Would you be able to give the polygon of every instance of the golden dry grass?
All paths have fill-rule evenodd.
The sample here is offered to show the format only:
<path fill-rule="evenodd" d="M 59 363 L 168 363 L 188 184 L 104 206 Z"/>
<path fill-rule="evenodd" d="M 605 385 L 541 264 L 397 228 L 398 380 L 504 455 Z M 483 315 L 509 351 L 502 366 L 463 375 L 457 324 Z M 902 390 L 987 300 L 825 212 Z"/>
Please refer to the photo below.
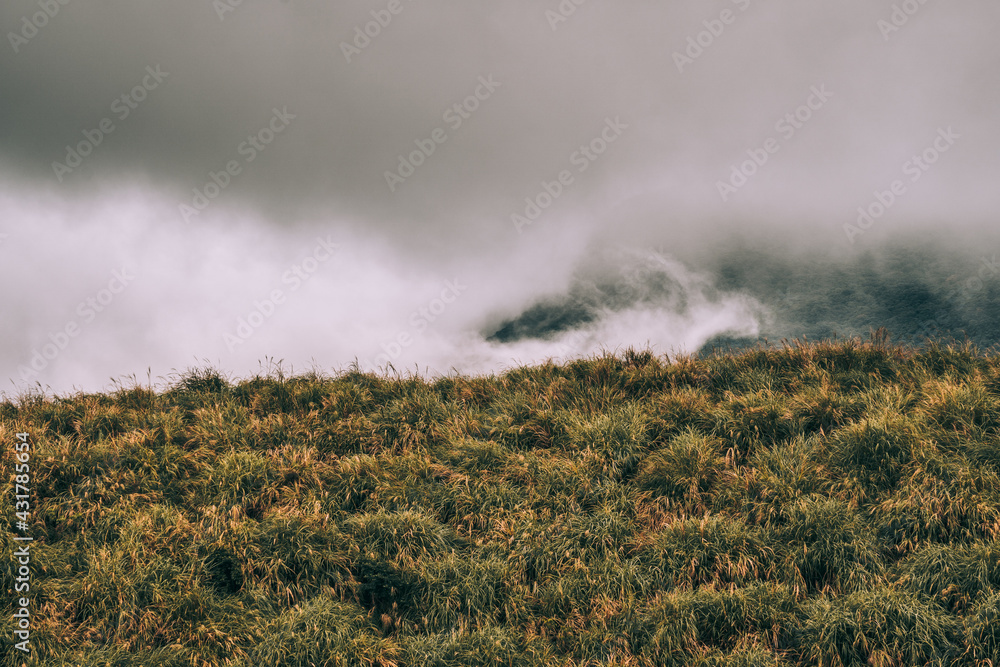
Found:
<path fill-rule="evenodd" d="M 498 377 L 392 378 L 352 372 L 335 377 L 270 375 L 233 383 L 210 369 L 190 371 L 163 392 L 139 387 L 55 399 L 30 394 L 0 404 L 1 461 L 13 491 L 15 432 L 29 432 L 32 440 L 32 665 L 414 666 L 505 665 L 653 666 L 662 665 L 1000 665 L 1000 359 L 965 345 L 932 345 L 922 350 L 892 347 L 881 334 L 872 339 L 786 345 L 706 358 L 661 358 L 644 351 L 515 369 Z M 0 665 L 21 664 L 10 633 L 0 634 Z M 13 518 L 2 538 L 7 555 L 15 550 Z M 6 617 L 14 611 L 11 593 L 0 604 Z"/>

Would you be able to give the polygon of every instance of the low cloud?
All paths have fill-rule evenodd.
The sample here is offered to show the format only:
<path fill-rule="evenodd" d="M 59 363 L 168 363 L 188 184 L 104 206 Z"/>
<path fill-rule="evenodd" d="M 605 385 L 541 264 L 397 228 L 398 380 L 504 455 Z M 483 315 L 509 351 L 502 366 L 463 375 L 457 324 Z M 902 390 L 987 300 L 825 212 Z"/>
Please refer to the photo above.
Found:
<path fill-rule="evenodd" d="M 4 282 L 0 375 L 15 387 L 98 388 L 122 374 L 163 374 L 206 362 L 245 376 L 267 357 L 337 369 L 349 363 L 488 372 L 511 363 L 649 343 L 662 351 L 767 337 L 861 332 L 884 323 L 909 336 L 931 319 L 941 331 L 965 331 L 977 341 L 995 341 L 993 276 L 978 273 L 993 252 L 1000 146 L 994 112 L 1000 91 L 992 82 L 1000 54 L 993 32 L 1000 7 L 986 0 L 951 3 L 803 3 L 785 7 L 749 0 L 671 3 L 447 2 L 257 2 L 181 3 L 12 0 L 1 7 L 3 104 L 0 108 L 0 276 Z M 126 267 L 136 277 L 89 322 L 78 310 Z M 336 256 L 322 262 L 314 253 L 318 238 L 338 244 Z M 285 274 L 318 263 L 294 291 Z M 449 280 L 467 287 L 447 305 L 441 298 Z M 958 135 L 944 152 L 941 131 Z M 952 286 L 982 284 L 966 296 Z M 623 270 L 647 273 L 618 283 Z"/>

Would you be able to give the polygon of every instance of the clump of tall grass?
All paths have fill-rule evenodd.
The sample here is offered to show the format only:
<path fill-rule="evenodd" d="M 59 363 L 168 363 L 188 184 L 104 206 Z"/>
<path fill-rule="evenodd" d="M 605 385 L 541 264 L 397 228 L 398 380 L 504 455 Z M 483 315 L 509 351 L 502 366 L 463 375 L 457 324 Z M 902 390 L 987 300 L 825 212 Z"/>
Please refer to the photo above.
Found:
<path fill-rule="evenodd" d="M 927 418 L 946 430 L 965 434 L 979 429 L 995 432 L 1000 426 L 1000 398 L 992 394 L 982 382 L 974 379 L 970 382 L 967 378 L 960 382 L 945 380 L 933 380 L 925 384 L 922 389 L 923 396 L 921 406 Z"/>
<path fill-rule="evenodd" d="M 193 544 L 193 550 L 201 565 L 201 580 L 221 595 L 232 595 L 254 589 L 262 590 L 283 603 L 294 603 L 329 586 L 345 588 L 349 586 L 350 564 L 360 551 L 357 542 L 322 515 L 314 513 L 270 514 L 262 521 L 247 520 L 237 507 L 227 511 L 207 511 L 200 524 L 201 539 Z"/>
<path fill-rule="evenodd" d="M 382 438 L 383 446 L 387 450 L 405 454 L 415 450 L 424 451 L 445 439 L 452 429 L 449 423 L 455 412 L 455 406 L 443 403 L 438 395 L 426 388 L 418 388 L 402 397 L 394 399 L 380 408 L 373 419 L 376 434 Z"/>
<path fill-rule="evenodd" d="M 789 438 L 800 432 L 800 428 L 794 419 L 787 398 L 765 389 L 753 393 L 739 394 L 727 393 L 724 400 L 715 412 L 716 423 L 712 432 L 724 440 L 732 460 L 742 462 L 757 449 L 771 446 Z"/>
<path fill-rule="evenodd" d="M 603 512 L 595 514 L 584 514 L 560 515 L 545 524 L 526 518 L 513 526 L 506 546 L 507 558 L 523 572 L 525 582 L 544 583 L 564 572 L 610 558 L 620 560 L 635 546 L 633 529 L 627 517 L 620 514 Z"/>
<path fill-rule="evenodd" d="M 226 655 L 239 654 L 241 648 L 252 636 L 254 625 L 260 622 L 259 614 L 240 610 L 235 602 L 219 600 L 211 590 L 201 584 L 194 569 L 184 566 L 173 558 L 144 550 L 137 535 L 131 531 L 128 538 L 119 542 L 113 549 L 98 547 L 89 552 L 86 574 L 72 581 L 63 591 L 70 611 L 65 621 L 75 636 L 88 642 L 116 645 L 130 651 L 150 649 L 153 637 L 160 637 L 162 643 L 195 644 L 204 655 L 217 661 Z"/>
<path fill-rule="evenodd" d="M 720 664 L 739 664 L 739 657 L 748 658 L 747 652 L 768 665 L 778 660 L 778 654 L 788 651 L 807 616 L 789 589 L 772 584 L 756 583 L 747 587 L 724 591 L 707 588 L 695 591 L 677 591 L 658 598 L 642 616 L 638 630 L 632 636 L 634 652 L 666 665 L 694 665 L 711 655 Z M 727 654 L 732 662 L 723 660 Z"/>
<path fill-rule="evenodd" d="M 991 667 L 995 664 L 1000 653 L 1000 592 L 994 590 L 971 609 L 966 624 L 966 656 L 977 661 L 977 664 Z"/>
<path fill-rule="evenodd" d="M 813 433 L 818 431 L 828 433 L 861 417 L 864 410 L 864 403 L 855 395 L 842 392 L 832 383 L 830 373 L 823 373 L 818 384 L 806 387 L 795 393 L 790 400 L 789 405 L 793 419 L 797 421 L 804 433 Z"/>
<path fill-rule="evenodd" d="M 779 554 L 768 541 L 766 534 L 737 517 L 707 516 L 703 518 L 680 521 L 660 531 L 646 536 L 646 544 L 640 555 L 644 565 L 666 585 L 690 589 L 709 584 L 721 586 L 743 586 L 758 580 L 773 580 L 779 570 Z"/>
<path fill-rule="evenodd" d="M 544 618 L 567 618 L 576 616 L 589 619 L 591 625 L 601 626 L 605 637 L 613 632 L 616 623 L 614 617 L 623 606 L 634 607 L 649 597 L 658 588 L 655 579 L 638 558 L 604 557 L 574 563 L 554 578 L 540 585 L 531 585 L 530 600 L 535 603 L 525 610 L 531 615 Z"/>
<path fill-rule="evenodd" d="M 650 437 L 653 442 L 664 443 L 687 429 L 693 429 L 706 433 L 710 432 L 715 426 L 713 415 L 716 403 L 706 389 L 699 387 L 681 386 L 653 397 L 648 405 Z"/>
<path fill-rule="evenodd" d="M 947 608 L 962 610 L 979 601 L 982 597 L 1000 589 L 1000 546 L 993 542 L 979 542 L 965 545 L 929 544 L 911 554 L 894 567 L 900 585 L 933 598 Z"/>
<path fill-rule="evenodd" d="M 411 619 L 422 631 L 433 633 L 455 630 L 481 629 L 503 624 L 516 617 L 519 605 L 524 607 L 525 599 L 516 595 L 519 587 L 512 585 L 513 578 L 509 562 L 496 555 L 470 558 L 455 554 L 447 554 L 442 558 L 418 564 L 415 574 L 417 581 L 411 603 Z"/>
<path fill-rule="evenodd" d="M 442 524 L 425 512 L 417 511 L 387 512 L 381 511 L 351 516 L 341 523 L 342 530 L 356 541 L 361 552 L 372 558 L 390 560 L 402 565 L 412 565 L 418 561 L 436 557 L 465 547 L 465 543 L 456 533 L 452 527 Z"/>
<path fill-rule="evenodd" d="M 947 457 L 929 444 L 919 451 L 906 479 L 873 510 L 883 516 L 902 520 L 898 552 L 905 553 L 925 542 L 961 542 L 985 538 L 994 539 L 1000 534 L 1000 474 L 990 468 L 977 468 L 961 455 Z"/>
<path fill-rule="evenodd" d="M 135 664 L 153 664 L 165 667 L 187 667 L 199 659 L 197 651 L 176 644 L 153 649 L 131 651 L 117 645 L 103 646 L 82 649 L 78 646 L 74 647 L 70 653 L 59 656 L 47 656 L 43 653 L 36 654 L 36 659 L 45 659 L 47 665 L 54 667 L 124 667 Z"/>
<path fill-rule="evenodd" d="M 278 498 L 280 493 L 279 483 L 281 479 L 272 459 L 250 451 L 233 451 L 223 456 L 204 478 L 206 494 L 212 494 L 204 503 L 227 508 L 238 506 L 249 516 L 259 519 L 266 508 Z"/>
<path fill-rule="evenodd" d="M 590 418 L 574 418 L 566 422 L 567 440 L 564 450 L 583 455 L 584 459 L 592 462 L 590 477 L 618 480 L 632 475 L 648 451 L 649 441 L 645 414 L 634 404 L 628 403 L 617 406 Z"/>
<path fill-rule="evenodd" d="M 642 460 L 640 470 L 633 481 L 639 488 L 652 491 L 682 505 L 692 511 L 704 511 L 712 488 L 725 467 L 726 459 L 722 454 L 723 442 L 717 438 L 700 433 L 689 427 L 685 431 L 675 437 L 665 446 L 657 450 Z"/>
<path fill-rule="evenodd" d="M 209 407 L 199 407 L 182 414 L 185 423 L 184 432 L 186 438 L 185 447 L 189 449 L 203 448 L 216 454 L 228 451 L 239 450 L 244 451 L 254 449 L 257 443 L 253 430 L 250 412 L 245 407 L 227 401 L 221 404 Z"/>
<path fill-rule="evenodd" d="M 923 665 L 948 666 L 961 655 L 962 623 L 933 604 L 909 592 L 885 587 L 879 587 L 834 598 L 822 597 L 807 601 L 803 606 L 806 616 L 797 643 L 802 663 L 818 665 L 822 667 L 872 665 L 886 667 L 901 665 Z"/>
<path fill-rule="evenodd" d="M 695 667 L 783 667 L 792 664 L 782 659 L 773 652 L 763 647 L 752 644 L 729 652 L 713 650 L 705 654 L 697 656 L 691 664 Z"/>
<path fill-rule="evenodd" d="M 329 472 L 322 477 L 321 482 L 328 496 L 324 504 L 332 512 L 343 512 L 372 511 L 377 508 L 381 494 L 398 482 L 398 475 L 388 467 L 386 458 L 380 458 L 370 454 L 357 454 L 337 459 L 331 463 Z"/>
<path fill-rule="evenodd" d="M 793 393 L 817 381 L 819 370 L 816 366 L 812 348 L 797 343 L 793 345 L 784 342 L 780 349 L 762 345 L 744 350 L 739 354 L 714 354 L 704 361 L 710 375 L 710 383 L 714 391 L 721 396 L 727 391 L 740 394 L 766 392 Z"/>
<path fill-rule="evenodd" d="M 442 521 L 448 521 L 463 537 L 470 538 L 474 535 L 482 542 L 485 535 L 496 535 L 515 518 L 523 516 L 528 508 L 528 501 L 523 490 L 503 481 L 494 482 L 487 480 L 470 480 L 466 486 L 456 485 L 450 504 L 445 507 L 437 508 Z"/>
<path fill-rule="evenodd" d="M 856 498 L 861 502 L 869 502 L 894 488 L 904 474 L 904 466 L 913 460 L 914 448 L 919 445 L 911 421 L 887 409 L 884 413 L 849 424 L 835 431 L 829 436 L 826 447 L 828 463 L 834 474 L 839 490 Z"/>
<path fill-rule="evenodd" d="M 431 386 L 443 400 L 452 401 L 466 409 L 475 410 L 482 410 L 489 407 L 502 391 L 498 386 L 498 380 L 493 376 L 479 376 L 467 377 L 452 375 L 445 377 L 441 377 L 434 381 Z"/>
<path fill-rule="evenodd" d="M 234 400 L 248 408 L 253 414 L 260 415 L 279 413 L 302 415 L 321 408 L 328 397 L 332 388 L 330 381 L 313 372 L 296 377 L 286 378 L 280 371 L 267 377 L 258 376 L 250 380 L 238 384 L 231 391 Z"/>
<path fill-rule="evenodd" d="M 380 629 L 374 625 L 362 609 L 351 603 L 337 600 L 325 595 L 319 595 L 289 610 L 267 626 L 262 639 L 247 658 L 238 664 L 242 667 L 386 667 L 395 664 L 400 652 L 398 645 L 390 639 L 382 637 Z"/>
<path fill-rule="evenodd" d="M 484 435 L 515 451 L 525 451 L 537 448 L 548 448 L 567 441 L 567 420 L 572 418 L 567 410 L 553 408 L 543 395 L 533 394 L 523 391 L 515 391 L 511 393 L 498 395 L 491 407 L 490 426 Z"/>
<path fill-rule="evenodd" d="M 753 453 L 744 466 L 731 467 L 721 471 L 713 504 L 716 511 L 734 511 L 756 524 L 769 527 L 780 525 L 787 520 L 786 509 L 799 499 L 815 494 L 825 494 L 831 486 L 830 474 L 824 463 L 825 451 L 823 438 L 816 434 L 807 437 L 800 435 L 769 448 L 760 449 Z"/>
<path fill-rule="evenodd" d="M 914 358 L 916 364 L 937 376 L 951 375 L 966 377 L 973 375 L 977 370 L 987 371 L 987 362 L 980 353 L 977 347 L 969 341 L 959 342 L 931 340 Z"/>
<path fill-rule="evenodd" d="M 556 659 L 555 651 L 548 642 L 537 637 L 529 637 L 513 628 L 501 626 L 473 630 L 465 632 L 455 631 L 419 636 L 408 637 L 401 641 L 401 654 L 398 665 L 436 667 L 484 667 L 496 665 L 514 665 L 526 667 L 554 667 L 563 662 Z"/>
<path fill-rule="evenodd" d="M 232 388 L 229 379 L 215 369 L 206 367 L 191 369 L 175 377 L 174 386 L 165 393 L 167 397 L 191 396 L 213 394 L 220 395 L 228 393 Z"/>
<path fill-rule="evenodd" d="M 834 380 L 846 391 L 859 391 L 874 385 L 893 381 L 900 377 L 909 364 L 908 359 L 911 353 L 904 348 L 888 346 L 875 338 L 870 342 L 864 342 L 857 338 L 818 344 L 813 348 L 813 358 L 818 368 L 829 373 Z"/>
<path fill-rule="evenodd" d="M 464 437 L 447 442 L 447 447 L 436 452 L 445 462 L 466 473 L 475 474 L 487 474 L 500 472 L 511 456 L 511 452 L 498 442 Z"/>
<path fill-rule="evenodd" d="M 809 495 L 792 502 L 785 509 L 782 524 L 774 530 L 774 536 L 785 558 L 786 580 L 798 594 L 831 592 L 835 593 L 868 590 L 883 580 L 885 565 L 874 530 L 859 511 L 840 500 L 816 495 Z"/>

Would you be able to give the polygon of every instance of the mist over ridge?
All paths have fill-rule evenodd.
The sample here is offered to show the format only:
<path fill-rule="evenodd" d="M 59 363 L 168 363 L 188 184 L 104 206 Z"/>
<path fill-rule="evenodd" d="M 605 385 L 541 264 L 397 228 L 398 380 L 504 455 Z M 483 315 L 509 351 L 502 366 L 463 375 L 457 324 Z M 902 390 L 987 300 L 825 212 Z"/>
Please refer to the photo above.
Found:
<path fill-rule="evenodd" d="M 254 373 L 263 359 L 282 359 L 295 368 L 415 369 L 432 374 L 501 372 L 515 365 L 647 345 L 658 354 L 800 337 L 861 336 L 884 325 L 898 342 L 966 335 L 984 348 L 997 342 L 996 215 L 1000 207 L 996 22 L 1000 6 L 988 0 L 947 3 L 852 0 L 782 5 L 755 0 L 607 3 L 402 1 L 390 12 L 387 2 L 149 3 L 109 0 L 99 5 L 12 0 L 0 8 L 6 54 L 0 61 L 0 83 L 9 94 L 0 108 L 0 375 L 5 391 L 98 389 L 125 375 L 161 377 L 206 362 L 239 376 Z"/>
<path fill-rule="evenodd" d="M 581 263 L 567 294 L 552 294 L 493 327 L 486 340 L 506 343 L 524 339 L 550 339 L 574 330 L 586 330 L 598 322 L 614 320 L 615 314 L 634 307 L 683 316 L 693 298 L 715 303 L 741 301 L 745 317 L 757 323 L 760 331 L 751 337 L 724 330 L 701 347 L 702 351 L 743 347 L 762 341 L 866 336 L 873 329 L 886 327 L 896 343 L 919 345 L 929 339 L 968 339 L 984 350 L 1000 341 L 1000 257 L 990 250 L 998 244 L 971 244 L 949 238 L 940 231 L 936 240 L 910 235 L 849 253 L 802 247 L 795 249 L 733 237 L 690 254 L 691 269 L 663 255 L 665 249 L 604 252 Z M 984 232 L 984 241 L 997 235 Z"/>

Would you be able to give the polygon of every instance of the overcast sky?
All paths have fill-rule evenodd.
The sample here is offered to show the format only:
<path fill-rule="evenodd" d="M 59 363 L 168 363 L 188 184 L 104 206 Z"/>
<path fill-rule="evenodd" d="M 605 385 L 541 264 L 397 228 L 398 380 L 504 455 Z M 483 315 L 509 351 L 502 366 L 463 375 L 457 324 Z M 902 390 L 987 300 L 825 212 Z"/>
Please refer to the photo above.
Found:
<path fill-rule="evenodd" d="M 518 363 L 649 343 L 659 352 L 696 349 L 714 335 L 757 335 L 769 308 L 737 285 L 722 287 L 700 259 L 737 237 L 852 257 L 897 238 L 942 232 L 976 247 L 996 225 L 1000 146 L 997 117 L 1000 5 L 988 0 L 822 2 L 591 0 L 584 1 L 278 1 L 8 0 L 0 9 L 0 281 L 0 374 L 9 393 L 38 384 L 53 391 L 100 390 L 122 375 L 157 378 L 205 364 L 245 378 L 271 357 L 299 369 L 392 365 L 434 373 L 499 371 Z M 488 335 L 539 302 L 579 294 L 588 281 L 619 282 L 636 293 L 561 335 L 499 342 Z M 859 206 L 877 215 L 859 227 Z"/>

